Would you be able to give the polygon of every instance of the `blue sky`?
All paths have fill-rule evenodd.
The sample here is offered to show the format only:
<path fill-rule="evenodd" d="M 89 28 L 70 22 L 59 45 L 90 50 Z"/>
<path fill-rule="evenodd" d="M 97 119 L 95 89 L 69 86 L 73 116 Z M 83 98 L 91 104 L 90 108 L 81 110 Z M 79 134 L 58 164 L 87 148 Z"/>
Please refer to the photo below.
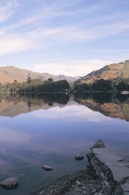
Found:
<path fill-rule="evenodd" d="M 129 59 L 129 0 L 110 0 L 106 1 L 100 0 L 1 0 L 0 3 L 0 67 L 12 65 L 21 68 L 27 69 L 38 72 L 46 72 L 57 75 L 62 74 L 74 76 L 80 75 L 81 76 L 85 75 L 92 71 L 111 63 L 124 61 Z"/>

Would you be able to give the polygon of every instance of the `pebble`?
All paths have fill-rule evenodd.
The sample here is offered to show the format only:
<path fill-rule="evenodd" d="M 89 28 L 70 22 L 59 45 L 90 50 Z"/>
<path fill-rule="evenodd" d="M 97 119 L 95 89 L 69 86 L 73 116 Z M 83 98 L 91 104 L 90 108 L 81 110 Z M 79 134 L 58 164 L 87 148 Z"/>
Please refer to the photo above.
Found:
<path fill-rule="evenodd" d="M 47 171 L 51 171 L 53 168 L 52 167 L 47 165 L 43 165 L 42 168 Z"/>
<path fill-rule="evenodd" d="M 76 173 L 69 175 L 64 176 L 58 179 L 57 180 L 56 182 L 48 187 L 42 189 L 42 191 L 40 188 L 38 195 L 110 195 L 114 195 L 114 193 L 110 191 L 109 187 L 106 185 L 104 183 L 102 178 L 97 176 L 92 168 L 88 168 L 90 169 L 80 171 Z M 103 193 L 102 191 L 103 189 Z"/>
<path fill-rule="evenodd" d="M 13 178 L 9 178 L 1 182 L 0 185 L 3 186 L 9 187 L 17 185 L 19 183 L 17 178 L 15 177 L 11 177 Z"/>
<path fill-rule="evenodd" d="M 76 160 L 83 160 L 84 158 L 85 157 L 80 154 L 76 154 L 75 157 Z"/>
<path fill-rule="evenodd" d="M 78 185 L 82 184 L 77 180 L 76 183 Z"/>

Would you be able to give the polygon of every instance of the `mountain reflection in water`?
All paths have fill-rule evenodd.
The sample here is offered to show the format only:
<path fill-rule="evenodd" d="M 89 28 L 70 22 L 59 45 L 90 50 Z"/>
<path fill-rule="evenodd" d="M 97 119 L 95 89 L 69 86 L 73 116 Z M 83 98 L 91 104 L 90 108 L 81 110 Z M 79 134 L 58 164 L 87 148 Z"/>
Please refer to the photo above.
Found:
<path fill-rule="evenodd" d="M 67 95 L 63 93 L 62 94 L 58 93 L 59 94 L 37 94 L 39 95 L 34 94 L 22 95 L 17 94 L 13 95 L 9 94 L 9 95 L 4 94 L 0 95 L 0 116 L 8 116 L 13 117 L 22 113 L 27 113 L 33 111 L 42 109 L 46 110 L 52 107 L 61 106 L 59 107 L 63 106 L 68 103 L 69 99 L 69 95 Z"/>
<path fill-rule="evenodd" d="M 0 95 L 0 116 L 8 116 L 13 117 L 22 113 L 27 113 L 33 111 L 42 109 L 45 110 L 58 106 L 61 107 L 66 105 L 69 101 L 71 99 L 82 105 L 83 105 L 89 108 L 94 111 L 98 111 L 106 116 L 113 118 L 119 118 L 124 120 L 129 121 L 129 95 L 123 96 L 125 95 L 117 94 L 117 95 L 102 93 L 97 93 L 85 94 L 81 95 L 79 94 L 75 94 L 75 96 L 70 97 L 70 96 L 64 93 L 53 94 L 49 94 L 45 93 L 47 94 L 40 94 L 36 95 L 36 94 L 21 95 L 17 94 L 13 95 L 5 95 L 7 94 Z"/>
<path fill-rule="evenodd" d="M 31 194 L 32 191 L 36 191 L 41 187 L 45 187 L 53 183 L 58 178 L 64 175 L 73 173 L 81 169 L 85 170 L 88 163 L 86 156 L 86 148 L 92 145 L 98 139 L 102 139 L 106 146 L 113 149 L 129 161 L 129 150 L 128 152 L 129 144 L 129 123 L 127 122 L 129 114 L 128 109 L 129 96 L 98 93 L 86 94 L 82 96 L 76 94 L 71 96 L 64 94 L 47 94 L 42 94 L 25 95 L 13 94 L 15 95 L 7 94 L 1 94 L 0 99 L 0 168 L 1 172 L 0 177 L 0 182 L 11 177 L 17 177 L 19 181 L 19 185 L 17 189 L 8 190 L 0 187 L 0 195 L 16 195 Z M 47 172 L 41 168 L 45 164 L 52 166 L 53 170 L 51 172 Z M 83 161 L 76 161 L 74 157 L 78 153 L 83 155 L 85 157 Z M 116 119 L 110 118 L 112 117 L 119 117 Z M 120 121 L 118 118 L 125 119 Z"/>
<path fill-rule="evenodd" d="M 75 100 L 77 102 L 82 105 L 86 106 L 92 110 L 95 111 L 97 111 L 105 115 L 106 116 L 113 118 L 119 118 L 124 120 L 129 121 L 129 95 L 123 96 L 125 95 L 117 94 L 118 95 L 102 93 L 96 94 L 98 93 L 93 93 L 91 94 L 84 94 L 80 96 L 81 95 L 76 95 Z"/>

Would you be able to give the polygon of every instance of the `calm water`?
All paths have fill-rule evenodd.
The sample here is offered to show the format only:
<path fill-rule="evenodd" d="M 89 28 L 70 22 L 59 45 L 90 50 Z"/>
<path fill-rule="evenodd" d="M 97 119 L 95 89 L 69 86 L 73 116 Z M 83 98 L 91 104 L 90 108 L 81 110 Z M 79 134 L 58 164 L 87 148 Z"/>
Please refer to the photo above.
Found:
<path fill-rule="evenodd" d="M 0 187 L 0 195 L 27 195 L 34 191 L 38 190 L 40 187 L 44 187 L 54 182 L 58 177 L 75 172 L 81 169 L 86 169 L 86 165 L 88 164 L 86 156 L 86 149 L 99 139 L 102 139 L 107 147 L 112 148 L 129 161 L 129 96 L 122 95 L 118 96 L 101 94 L 86 95 L 82 97 L 78 96 L 75 97 L 61 94 L 56 95 L 44 94 L 45 95 L 25 96 L 20 96 L 18 95 L 14 96 L 0 95 L 0 174 L 0 181 L 1 181 L 9 177 L 18 177 L 20 185 L 17 190 L 6 190 Z M 85 160 L 79 162 L 74 159 L 74 155 L 79 153 L 85 156 Z M 41 168 L 43 164 L 45 164 L 53 166 L 53 171 L 47 172 Z"/>

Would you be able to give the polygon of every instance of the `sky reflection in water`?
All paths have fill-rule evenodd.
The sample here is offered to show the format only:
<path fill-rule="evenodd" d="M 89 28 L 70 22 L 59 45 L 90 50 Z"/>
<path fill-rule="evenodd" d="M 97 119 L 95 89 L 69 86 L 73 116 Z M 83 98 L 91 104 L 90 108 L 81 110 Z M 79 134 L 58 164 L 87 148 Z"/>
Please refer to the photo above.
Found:
<path fill-rule="evenodd" d="M 83 105 L 81 105 L 71 99 L 66 106 L 57 103 L 52 107 L 45 109 L 41 109 L 12 117 L 6 116 L 7 117 L 0 116 L 0 168 L 1 172 L 0 177 L 0 181 L 1 181 L 9 177 L 15 176 L 19 178 L 20 185 L 18 189 L 14 191 L 7 191 L 1 188 L 0 189 L 0 194 L 5 195 L 11 194 L 14 195 L 31 194 L 32 189 L 37 189 L 42 186 L 45 186 L 55 181 L 54 179 L 66 174 L 69 174 L 78 170 L 86 168 L 87 161 L 86 157 L 84 161 L 79 162 L 74 160 L 74 154 L 80 153 L 86 155 L 86 149 L 99 139 L 103 140 L 106 146 L 114 149 L 127 159 L 129 160 L 129 154 L 128 150 L 129 146 L 129 122 L 117 118 L 115 119 L 105 116 L 99 112 L 95 112 Z M 45 172 L 42 168 L 43 163 L 53 166 L 53 172 Z"/>

